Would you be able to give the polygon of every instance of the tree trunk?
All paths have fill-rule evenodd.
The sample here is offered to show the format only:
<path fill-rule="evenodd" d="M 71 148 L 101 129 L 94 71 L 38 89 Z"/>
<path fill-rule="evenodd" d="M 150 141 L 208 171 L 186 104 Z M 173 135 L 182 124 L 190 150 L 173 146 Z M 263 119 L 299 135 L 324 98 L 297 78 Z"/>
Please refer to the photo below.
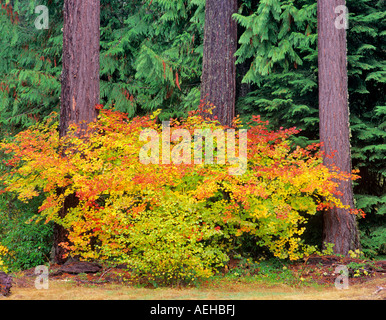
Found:
<path fill-rule="evenodd" d="M 236 78 L 236 71 L 234 54 L 237 49 L 237 24 L 232 18 L 232 14 L 237 13 L 237 0 L 206 0 L 205 19 L 204 42 L 203 67 L 201 83 L 201 99 L 208 103 L 212 103 L 216 107 L 213 111 L 213 117 L 217 116 L 217 119 L 224 125 L 231 125 L 235 114 Z"/>
<path fill-rule="evenodd" d="M 97 114 L 95 107 L 100 101 L 99 73 L 100 23 L 100 0 L 64 0 L 63 51 L 63 61 L 60 120 L 60 137 L 64 137 L 68 131 L 69 125 L 74 123 L 81 124 L 82 131 L 79 133 L 80 137 L 86 128 L 88 123 L 96 120 Z M 60 264 L 66 262 L 63 257 L 64 251 L 59 244 L 62 242 L 67 242 L 67 231 L 61 226 L 56 224 L 54 227 L 54 262 Z M 69 209 L 78 205 L 78 198 L 74 195 L 70 195 L 65 199 L 63 207 L 59 213 L 60 218 L 64 218 Z M 58 190 L 58 192 L 64 192 L 64 190 Z"/>
<path fill-rule="evenodd" d="M 346 29 L 342 28 L 337 28 L 336 24 L 339 14 L 335 13 L 335 8 L 340 5 L 345 5 L 345 0 L 318 0 L 318 50 L 319 72 L 319 101 L 320 123 L 320 139 L 322 143 L 322 149 L 326 155 L 336 152 L 334 158 L 324 157 L 324 163 L 328 166 L 335 165 L 345 172 L 351 172 L 351 162 L 349 116 L 348 101 L 347 57 Z M 351 214 L 349 210 L 335 208 L 325 213 L 323 219 L 323 244 L 334 243 L 334 253 L 347 255 L 349 251 L 359 248 L 359 234 L 355 215 Z M 352 181 L 340 181 L 339 190 L 342 194 L 340 198 L 343 204 L 354 208 Z"/>
<path fill-rule="evenodd" d="M 94 106 L 99 104 L 100 96 L 99 77 L 100 21 L 100 4 L 99 0 L 85 0 L 81 1 L 71 0 L 64 0 L 63 53 L 63 63 L 62 80 L 61 101 L 60 134 L 61 137 L 65 136 L 70 124 L 85 121 L 81 128 L 85 129 L 88 123 L 94 121 L 97 116 L 97 111 Z"/>

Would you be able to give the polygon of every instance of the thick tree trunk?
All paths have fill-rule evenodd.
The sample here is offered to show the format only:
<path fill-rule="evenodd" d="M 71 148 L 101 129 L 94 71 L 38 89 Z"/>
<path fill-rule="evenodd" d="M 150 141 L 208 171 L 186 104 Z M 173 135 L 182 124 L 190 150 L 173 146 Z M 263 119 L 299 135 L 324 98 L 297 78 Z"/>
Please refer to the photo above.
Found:
<path fill-rule="evenodd" d="M 53 259 L 55 264 L 61 264 L 65 263 L 67 259 L 65 258 L 66 250 L 59 244 L 68 242 L 68 231 L 64 227 L 60 225 L 55 223 L 53 231 L 54 240 L 53 247 Z M 75 194 L 71 194 L 65 198 L 63 207 L 59 210 L 59 217 L 64 218 L 70 208 L 74 208 L 79 204 L 78 199 Z M 60 194 L 64 193 L 65 189 L 61 189 L 57 191 Z"/>
<path fill-rule="evenodd" d="M 68 131 L 69 125 L 74 123 L 81 124 L 81 129 L 85 130 L 88 123 L 96 120 L 97 114 L 95 107 L 100 101 L 99 73 L 100 23 L 100 0 L 64 0 L 63 54 L 62 89 L 61 94 L 60 137 L 64 137 Z M 54 261 L 57 263 L 64 263 L 65 259 L 63 258 L 64 250 L 58 245 L 62 242 L 67 242 L 67 234 L 65 229 L 58 225 L 54 225 Z M 78 204 L 78 200 L 75 195 L 70 195 L 65 200 L 64 205 L 59 214 L 60 217 L 64 217 L 70 208 L 74 207 Z M 82 132 L 78 133 L 81 137 Z"/>
<path fill-rule="evenodd" d="M 63 63 L 62 82 L 61 101 L 60 134 L 61 137 L 65 136 L 70 124 L 85 121 L 85 124 L 81 127 L 84 129 L 88 123 L 95 120 L 97 116 L 97 111 L 94 106 L 99 104 L 100 97 L 99 76 L 100 20 L 100 4 L 99 0 L 64 0 L 64 7 L 63 46 Z"/>
<path fill-rule="evenodd" d="M 233 20 L 232 15 L 237 12 L 237 0 L 206 0 L 205 19 L 204 42 L 203 68 L 201 86 L 201 99 L 206 102 L 211 103 L 216 107 L 213 111 L 213 116 L 217 116 L 218 120 L 224 125 L 230 126 L 235 115 L 236 77 L 235 59 L 234 54 L 237 49 L 237 23 Z"/>
<path fill-rule="evenodd" d="M 340 5 L 345 5 L 345 0 L 318 0 L 318 45 L 319 75 L 319 101 L 320 123 L 320 139 L 323 144 L 322 149 L 327 155 L 337 151 L 332 159 L 325 156 L 324 163 L 329 166 L 334 164 L 344 172 L 351 172 L 351 160 L 349 122 L 347 64 L 347 53 L 346 32 L 345 28 L 337 28 L 335 23 L 340 14 L 335 13 L 335 8 Z M 349 210 L 336 208 L 324 213 L 323 240 L 324 244 L 334 243 L 334 253 L 347 255 L 349 250 L 359 249 L 359 235 L 357 227 L 356 216 L 351 214 Z M 340 198 L 342 203 L 354 209 L 352 181 L 340 181 L 339 191 L 343 192 Z"/>

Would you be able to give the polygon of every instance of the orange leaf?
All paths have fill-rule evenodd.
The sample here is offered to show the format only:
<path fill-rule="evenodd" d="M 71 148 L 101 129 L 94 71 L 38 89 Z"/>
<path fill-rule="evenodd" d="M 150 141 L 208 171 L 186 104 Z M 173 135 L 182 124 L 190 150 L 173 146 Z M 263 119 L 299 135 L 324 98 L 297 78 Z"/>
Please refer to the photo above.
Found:
<path fill-rule="evenodd" d="M 181 88 L 179 84 L 179 79 L 178 72 L 176 72 L 176 83 L 177 87 L 181 90 Z"/>
<path fill-rule="evenodd" d="M 163 65 L 164 73 L 164 79 L 166 79 L 166 66 L 165 61 L 162 61 Z"/>

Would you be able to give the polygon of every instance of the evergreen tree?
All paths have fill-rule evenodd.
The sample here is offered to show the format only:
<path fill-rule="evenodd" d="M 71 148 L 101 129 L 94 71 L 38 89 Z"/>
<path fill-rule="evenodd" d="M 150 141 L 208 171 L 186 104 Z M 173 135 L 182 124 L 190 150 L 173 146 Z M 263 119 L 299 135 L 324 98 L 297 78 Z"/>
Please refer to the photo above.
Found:
<path fill-rule="evenodd" d="M 352 143 L 352 155 L 353 167 L 360 170 L 361 179 L 354 185 L 355 198 L 357 207 L 362 209 L 367 213 L 366 218 L 360 220 L 361 240 L 363 251 L 370 256 L 386 253 L 386 200 L 386 174 L 384 162 L 386 155 L 386 107 L 385 86 L 386 80 L 386 61 L 385 56 L 386 44 L 385 37 L 386 11 L 384 1 L 355 1 L 349 0 L 348 5 L 350 14 L 348 34 L 348 61 Z"/>
<path fill-rule="evenodd" d="M 123 7 L 124 12 L 120 22 L 117 18 L 106 20 L 107 26 L 102 33 L 101 70 L 101 97 L 107 106 L 126 112 L 131 116 L 162 108 L 161 119 L 168 119 L 172 117 L 183 117 L 187 111 L 197 108 L 200 100 L 200 83 L 203 48 L 203 28 L 205 16 L 205 0 L 176 1 L 160 0 L 150 0 L 138 1 Z M 102 10 L 102 25 L 104 20 L 104 15 L 110 15 L 109 10 Z"/>
<path fill-rule="evenodd" d="M 295 126 L 303 130 L 293 141 L 303 146 L 319 140 L 317 34 L 316 3 L 310 0 L 296 1 L 265 0 L 258 3 L 244 1 L 243 9 L 235 17 L 244 30 L 239 39 L 240 47 L 236 54 L 238 64 L 249 62 L 249 69 L 242 81 L 251 84 L 251 92 L 238 100 L 237 109 L 246 119 L 252 114 L 261 114 L 274 128 Z M 386 236 L 386 199 L 384 195 L 386 190 L 384 162 L 385 154 L 385 129 L 386 120 L 384 111 L 385 101 L 384 91 L 386 78 L 384 31 L 381 27 L 385 24 L 386 16 L 384 1 L 372 0 L 346 1 L 349 11 L 349 27 L 347 31 L 349 100 L 351 129 L 352 161 L 354 169 L 359 169 L 361 178 L 354 185 L 356 207 L 365 211 L 366 219 L 359 218 L 363 250 L 370 254 L 384 253 L 385 248 L 381 244 Z"/>
<path fill-rule="evenodd" d="M 99 60 L 100 34 L 100 5 L 99 0 L 87 0 L 80 2 L 73 0 L 65 0 L 64 4 L 63 49 L 63 59 L 61 101 L 61 108 L 59 132 L 61 137 L 65 136 L 71 123 L 80 124 L 83 129 L 86 129 L 88 123 L 96 120 L 97 112 L 95 106 L 99 104 L 100 97 L 99 72 L 100 67 Z"/>
<path fill-rule="evenodd" d="M 80 124 L 80 128 L 85 131 L 87 128 L 87 124 L 95 120 L 97 116 L 97 109 L 95 108 L 99 103 L 100 96 L 99 75 L 100 11 L 100 5 L 99 0 L 86 0 L 82 1 L 72 0 L 65 0 L 63 9 L 64 15 L 63 40 L 63 59 L 61 105 L 61 109 L 59 131 L 61 137 L 64 137 L 67 133 L 71 124 Z M 56 263 L 61 263 L 65 262 L 64 251 L 60 244 L 67 241 L 67 231 L 61 226 L 55 223 L 54 230 L 54 259 Z M 63 206 L 59 213 L 59 217 L 65 217 L 69 209 L 78 206 L 78 199 L 74 193 L 66 196 Z M 59 194 L 64 194 L 66 190 L 58 190 Z M 79 134 L 80 138 L 84 132 L 80 132 Z"/>
<path fill-rule="evenodd" d="M 100 85 L 101 102 L 107 107 L 126 112 L 131 116 L 163 108 L 162 119 L 185 116 L 188 110 L 196 108 L 200 100 L 200 80 L 202 67 L 204 12 L 205 0 L 175 1 L 148 0 L 144 1 L 137 0 L 130 4 L 119 0 L 101 0 Z M 0 90 L 0 122 L 8 129 L 11 124 L 21 129 L 43 118 L 54 110 L 59 112 L 60 104 L 59 98 L 61 89 L 63 18 L 62 14 L 63 0 L 54 0 L 48 3 L 50 22 L 48 30 L 39 30 L 34 27 L 34 20 L 37 16 L 34 11 L 38 1 L 15 0 L 13 10 L 18 10 L 19 21 L 17 23 L 7 15 L 7 9 L 0 9 L 2 22 L 1 30 L 6 37 L 0 39 L 3 48 L 9 48 L 0 52 L 1 64 L 0 83 L 4 83 L 4 90 Z"/>
<path fill-rule="evenodd" d="M 319 77 L 319 123 L 320 139 L 324 153 L 323 163 L 331 168 L 335 166 L 340 170 L 351 173 L 351 156 L 349 130 L 349 122 L 347 68 L 346 47 L 346 26 L 348 18 L 345 13 L 345 0 L 318 0 L 318 45 Z M 323 245 L 334 244 L 334 253 L 348 255 L 350 250 L 354 251 L 359 248 L 359 235 L 357 227 L 356 216 L 349 210 L 354 209 L 353 192 L 351 180 L 340 181 L 338 189 L 340 193 L 338 198 L 351 209 L 335 208 L 328 209 L 323 215 Z M 343 10 L 341 21 L 338 21 L 335 9 L 339 7 Z"/>
<path fill-rule="evenodd" d="M 19 130 L 42 119 L 54 110 L 59 111 L 60 103 L 59 99 L 60 93 L 61 56 L 62 50 L 62 21 L 61 17 L 62 11 L 62 1 L 51 1 L 47 4 L 50 18 L 49 29 L 37 29 L 34 24 L 36 18 L 35 9 L 37 5 L 36 1 L 16 0 L 10 2 L 0 1 L 1 6 L 0 13 L 0 97 L 0 126 L 3 131 L 11 132 Z"/>
<path fill-rule="evenodd" d="M 240 46 L 236 53 L 238 65 L 249 61 L 249 69 L 242 81 L 251 85 L 252 89 L 251 93 L 239 99 L 238 104 L 238 111 L 245 116 L 252 114 L 260 114 L 269 121 L 271 125 L 278 128 L 295 126 L 302 129 L 302 136 L 295 141 L 303 146 L 309 143 L 317 141 L 318 107 L 315 101 L 317 94 L 317 62 L 316 5 L 313 1 L 292 1 L 264 0 L 234 16 L 244 30 L 239 39 Z"/>
<path fill-rule="evenodd" d="M 201 99 L 206 102 L 214 105 L 213 116 L 217 118 L 221 124 L 231 126 L 235 113 L 236 85 L 236 71 L 234 54 L 237 48 L 237 24 L 233 19 L 232 15 L 237 12 L 237 0 L 206 0 L 206 5 L 204 45 L 203 65 L 201 89 Z"/>

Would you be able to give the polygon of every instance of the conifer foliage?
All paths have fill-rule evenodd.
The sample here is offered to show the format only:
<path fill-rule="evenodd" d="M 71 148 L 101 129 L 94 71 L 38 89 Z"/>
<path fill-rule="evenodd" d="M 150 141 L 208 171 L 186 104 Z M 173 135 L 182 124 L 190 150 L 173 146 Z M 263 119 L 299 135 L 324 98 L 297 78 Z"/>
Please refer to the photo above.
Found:
<path fill-rule="evenodd" d="M 259 113 L 275 127 L 295 126 L 303 130 L 300 136 L 293 139 L 297 144 L 304 145 L 319 138 L 318 87 L 317 6 L 316 1 L 289 1 L 266 0 L 262 1 L 244 1 L 240 12 L 235 16 L 244 31 L 240 37 L 237 63 L 249 63 L 249 69 L 242 81 L 252 84 L 252 91 L 245 97 L 238 100 L 238 111 L 247 116 L 252 113 Z M 356 1 L 348 0 L 346 4 L 349 12 L 349 27 L 347 31 L 348 84 L 352 157 L 353 168 L 360 170 L 361 179 L 354 184 L 354 194 L 356 206 L 367 213 L 366 220 L 360 220 L 361 238 L 364 252 L 375 254 L 384 252 L 385 247 L 379 244 L 385 241 L 386 198 L 384 162 L 385 154 L 385 128 L 386 120 L 384 112 L 385 98 L 384 92 L 386 79 L 384 58 L 385 42 L 385 31 L 381 28 L 385 23 L 386 13 L 383 1 Z"/>

